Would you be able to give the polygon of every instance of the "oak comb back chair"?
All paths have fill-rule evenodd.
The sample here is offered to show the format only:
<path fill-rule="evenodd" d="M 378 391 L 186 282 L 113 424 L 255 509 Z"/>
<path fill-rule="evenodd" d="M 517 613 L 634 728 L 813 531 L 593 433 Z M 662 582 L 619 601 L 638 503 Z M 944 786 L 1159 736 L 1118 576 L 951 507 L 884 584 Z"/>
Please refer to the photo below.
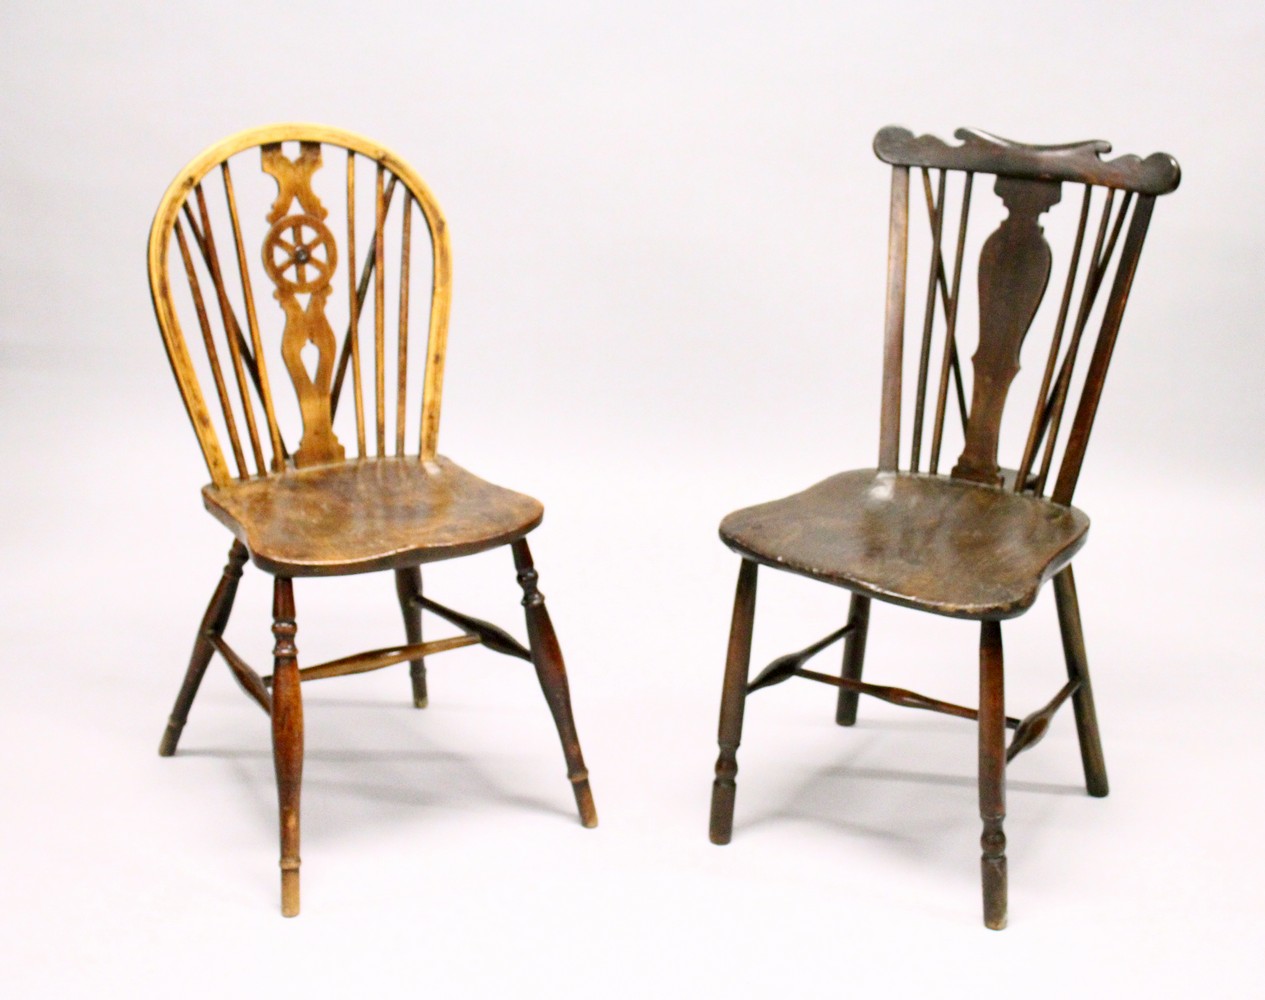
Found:
<path fill-rule="evenodd" d="M 485 482 L 436 452 L 450 299 L 450 252 L 444 218 L 421 177 L 394 154 L 358 135 L 320 126 L 287 124 L 245 131 L 206 150 L 179 174 L 162 199 L 149 237 L 148 268 L 154 304 L 166 350 L 212 481 L 202 490 L 205 507 L 235 535 L 223 574 L 206 611 L 159 753 L 173 755 L 195 695 L 213 654 L 219 653 L 244 691 L 270 715 L 280 808 L 282 911 L 290 917 L 299 911 L 299 800 L 303 755 L 302 682 L 410 663 L 414 704 L 427 705 L 425 658 L 473 643 L 532 662 L 557 726 L 582 823 L 590 828 L 598 822 L 572 715 L 564 664 L 525 537 L 543 518 L 538 501 Z M 407 642 L 304 668 L 298 667 L 293 578 L 361 573 L 393 570 Z M 525 609 L 528 647 L 496 626 L 445 607 L 422 593 L 420 564 L 510 546 Z M 274 577 L 272 675 L 260 676 L 223 638 L 246 559 Z M 410 306 L 427 298 L 428 340 L 410 353 Z M 423 609 L 457 627 L 457 636 L 422 641 Z M 413 233 L 418 226 L 429 239 L 431 269 L 413 268 Z M 238 213 L 238 193 L 254 194 L 255 214 Z M 283 363 L 292 391 L 269 377 Z M 417 406 L 408 406 L 409 390 L 421 385 Z M 213 386 L 212 409 L 201 386 Z M 187 343 L 184 327 L 199 331 Z"/>
<path fill-rule="evenodd" d="M 973 130 L 958 130 L 959 146 L 888 126 L 873 141 L 878 158 L 892 166 L 880 443 L 877 468 L 840 473 L 794 496 L 731 513 L 720 525 L 721 539 L 741 557 L 723 689 L 710 832 L 713 843 L 728 844 L 732 834 L 738 749 L 746 694 L 799 676 L 838 687 L 837 724 L 854 724 L 859 694 L 978 721 L 984 923 L 997 930 L 1007 923 L 1004 772 L 1008 761 L 1043 737 L 1056 710 L 1071 697 L 1089 795 L 1106 796 L 1108 788 L 1070 560 L 1085 541 L 1089 520 L 1071 502 L 1156 196 L 1175 190 L 1181 177 L 1176 161 L 1164 154 L 1103 160 L 1111 145 L 1098 141 L 1055 146 L 1026 146 Z M 860 680 L 872 599 L 980 623 L 979 711 Z M 852 596 L 846 626 L 801 651 L 778 658 L 748 684 L 758 565 L 785 570 L 848 589 Z M 1048 705 L 1019 720 L 1005 715 L 1001 622 L 1027 611 L 1048 579 L 1052 579 L 1069 680 Z M 1018 465 L 1006 471 L 997 462 L 1003 412 L 1024 341 L 1051 277 L 1053 258 L 1042 224 L 1044 214 L 1064 198 L 1079 210 L 1059 292 L 1049 345 Z M 919 175 L 930 226 L 926 292 L 917 362 L 907 468 L 899 463 L 911 171 Z M 972 188 L 976 175 L 988 175 L 1008 214 L 984 243 L 977 262 L 979 328 L 969 406 L 958 355 L 957 326 Z M 948 473 L 940 471 L 947 411 L 959 416 L 963 451 Z M 808 659 L 843 638 L 842 670 L 838 676 L 809 670 Z M 1045 493 L 1073 384 L 1081 387 L 1052 488 Z M 1082 339 L 1094 339 L 1086 369 L 1074 379 Z M 1097 338 L 1084 338 L 1091 316 L 1100 316 Z M 945 267 L 942 245 L 955 245 L 951 268 Z M 923 446 L 930 414 L 930 448 L 924 462 Z M 1106 282 L 1118 247 L 1114 278 Z M 948 190 L 959 204 L 951 214 Z"/>

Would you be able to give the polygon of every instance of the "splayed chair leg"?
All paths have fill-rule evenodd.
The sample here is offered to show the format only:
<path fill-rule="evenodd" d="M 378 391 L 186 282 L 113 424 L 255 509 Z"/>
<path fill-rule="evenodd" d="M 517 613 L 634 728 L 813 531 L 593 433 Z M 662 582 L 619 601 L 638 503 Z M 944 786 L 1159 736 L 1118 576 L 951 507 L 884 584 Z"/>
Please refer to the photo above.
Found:
<path fill-rule="evenodd" d="M 1000 622 L 984 620 L 981 624 L 979 737 L 979 792 L 980 814 L 983 821 L 981 864 L 984 906 L 984 923 L 991 929 L 1004 929 L 1007 923 L 1007 881 L 1006 840 L 1003 828 L 1005 809 L 1006 726 L 1004 704 L 1004 672 Z"/>
<path fill-rule="evenodd" d="M 420 567 L 395 570 L 396 589 L 404 621 L 407 643 L 414 644 L 422 642 L 421 609 L 415 600 L 423 593 Z M 414 703 L 416 708 L 426 708 L 428 703 L 427 679 L 424 657 L 409 661 Z"/>
<path fill-rule="evenodd" d="M 559 734 L 581 821 L 585 827 L 597 827 L 598 820 L 573 716 L 565 667 L 559 644 L 545 605 L 545 598 L 537 588 L 538 574 L 535 569 L 527 542 L 522 538 L 511 545 L 518 581 L 524 593 L 523 600 L 532 661 Z"/>
<path fill-rule="evenodd" d="M 234 541 L 229 551 L 227 564 L 202 619 L 186 673 L 160 744 L 159 753 L 162 757 L 174 754 L 192 704 L 214 651 L 212 637 L 219 637 L 226 628 L 248 552 L 240 542 Z"/>
<path fill-rule="evenodd" d="M 274 664 L 272 688 L 272 726 L 274 761 L 278 790 L 280 821 L 280 853 L 282 913 L 288 917 L 297 916 L 300 908 L 299 880 L 300 800 L 304 745 L 302 698 L 295 640 L 296 629 L 292 580 L 278 576 L 275 581 L 273 606 Z"/>
<path fill-rule="evenodd" d="M 1090 677 L 1074 578 L 1070 565 L 1054 577 L 1054 591 L 1069 680 L 1080 683 L 1073 695 L 1073 707 L 1088 793 L 1095 797 L 1105 797 L 1109 789 Z"/>
<path fill-rule="evenodd" d="M 841 676 L 845 679 L 861 680 L 867 637 L 871 602 L 870 598 L 854 593 L 851 598 L 848 622 L 852 629 L 845 638 Z M 859 697 L 859 693 L 841 688 L 837 699 L 836 721 L 839 726 L 851 726 L 855 724 Z"/>
<path fill-rule="evenodd" d="M 740 569 L 736 591 L 722 692 L 718 739 L 720 751 L 715 767 L 709 832 L 712 843 L 723 845 L 731 841 L 735 802 L 737 765 L 736 754 L 740 745 L 751 651 L 758 565 L 753 561 L 744 559 Z"/>

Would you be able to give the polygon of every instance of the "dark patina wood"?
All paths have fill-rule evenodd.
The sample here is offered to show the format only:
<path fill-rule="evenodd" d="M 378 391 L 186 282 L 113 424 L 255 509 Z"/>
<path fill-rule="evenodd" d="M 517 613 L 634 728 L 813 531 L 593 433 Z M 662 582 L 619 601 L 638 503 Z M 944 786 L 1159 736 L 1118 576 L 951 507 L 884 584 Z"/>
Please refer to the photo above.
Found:
<path fill-rule="evenodd" d="M 533 663 L 559 732 L 581 820 L 593 827 L 596 813 L 572 713 L 566 669 L 523 536 L 540 524 L 544 508 L 533 498 L 488 483 L 436 452 L 451 289 L 451 265 L 446 225 L 435 199 L 419 176 L 393 153 L 362 137 L 318 125 L 281 125 L 244 132 L 208 149 L 181 172 L 161 201 L 149 238 L 149 274 L 156 315 L 174 374 L 210 474 L 203 504 L 235 537 L 227 565 L 199 627 L 188 668 L 160 746 L 163 756 L 173 755 L 210 659 L 218 653 L 239 685 L 272 719 L 281 831 L 282 911 L 290 917 L 299 911 L 299 808 L 303 755 L 301 682 L 378 670 L 409 662 L 414 706 L 427 705 L 426 658 L 471 644 Z M 294 578 L 393 570 L 406 642 L 300 667 L 295 641 Z M 446 607 L 423 594 L 419 565 L 511 545 L 524 598 L 530 650 L 503 628 Z M 263 677 L 223 636 L 246 560 L 274 577 L 274 672 Z M 276 183 L 272 204 L 239 209 L 230 160 L 260 171 Z M 359 219 L 369 231 L 357 237 L 357 166 L 372 172 L 373 208 Z M 410 294 L 410 280 L 429 242 L 429 299 Z M 455 626 L 461 634 L 422 640 L 424 610 Z M 339 397 L 354 399 L 354 430 L 335 431 Z M 326 206 L 345 201 L 347 233 L 334 232 Z M 426 314 L 423 349 L 410 348 L 412 319 Z M 331 150 L 346 152 L 346 172 L 326 162 Z M 183 320 L 198 330 L 192 345 L 185 340 Z"/>
<path fill-rule="evenodd" d="M 1052 255 L 1037 219 L 1061 198 L 1060 184 L 999 177 L 995 189 L 1011 212 L 985 243 L 979 263 L 979 291 L 981 322 L 979 346 L 973 359 L 975 378 L 964 451 L 953 471 L 953 476 L 993 485 L 1001 484 L 997 455 L 1002 416 L 1010 385 L 1019 370 L 1020 349 L 1043 296 L 1051 271 Z"/>
<path fill-rule="evenodd" d="M 1164 153 L 1156 153 L 1142 159 L 1134 155 L 1125 155 L 1109 161 L 1101 158 L 1113 149 L 1109 141 L 1093 140 L 1054 145 L 1033 145 L 1014 142 L 974 128 L 959 128 L 953 135 L 963 142 L 956 146 L 930 135 L 916 136 L 906 128 L 888 125 L 877 133 L 872 147 L 879 159 L 894 166 L 943 168 L 1040 180 L 1068 181 L 1129 190 L 1152 195 L 1162 195 L 1175 190 L 1180 181 L 1180 169 L 1175 159 Z"/>
<path fill-rule="evenodd" d="M 443 457 L 425 465 L 414 458 L 387 457 L 382 459 L 354 460 L 203 488 L 205 507 L 248 547 L 253 564 L 270 573 L 284 573 L 293 577 L 335 575 L 393 569 L 485 551 L 518 539 L 540 524 L 544 507 L 531 497 L 490 484 Z"/>
<path fill-rule="evenodd" d="M 1102 797 L 1108 786 L 1070 560 L 1086 541 L 1089 519 L 1071 504 L 1156 197 L 1177 188 L 1181 172 L 1168 154 L 1103 160 L 1111 146 L 1099 141 L 1052 146 L 1026 146 L 973 130 L 958 130 L 959 145 L 889 126 L 875 137 L 875 151 L 892 169 L 878 468 L 839 473 L 795 495 L 733 512 L 720 525 L 721 539 L 743 558 L 722 699 L 720 748 L 711 819 L 712 840 L 726 844 L 732 831 L 737 749 L 746 694 L 798 677 L 838 687 L 836 721 L 845 726 L 855 723 L 858 694 L 978 721 L 982 870 L 986 926 L 1005 927 L 1007 904 L 1004 774 L 1007 762 L 1039 742 L 1066 700 L 1073 704 L 1088 792 Z M 899 688 L 861 681 L 871 599 L 981 623 L 979 711 Z M 849 623 L 819 642 L 775 660 L 747 685 L 756 564 L 789 571 L 850 590 Z M 1069 680 L 1047 704 L 1021 719 L 1005 715 L 1001 621 L 1025 612 L 1052 578 Z M 931 235 L 920 337 L 915 358 L 908 470 L 899 468 L 905 377 L 904 345 L 911 169 L 920 173 Z M 1008 212 L 974 260 L 980 317 L 967 410 L 958 348 L 963 335 L 958 320 L 974 175 L 995 175 L 991 185 Z M 1012 469 L 1000 465 L 999 444 L 1024 345 L 1046 334 L 1041 305 L 1052 274 L 1062 273 L 1067 262 L 1021 454 Z M 949 475 L 939 472 L 951 378 L 957 387 L 965 447 Z M 1076 207 L 1075 237 L 1065 257 L 1050 246 L 1044 226 L 1065 199 Z M 838 676 L 807 669 L 807 660 L 843 637 L 844 659 Z M 1085 342 L 1093 347 L 1076 397 L 1078 362 Z M 923 447 L 930 412 L 930 455 L 924 468 Z M 1082 186 L 1081 198 L 1067 197 L 1066 184 Z M 944 264 L 947 246 L 956 247 L 951 269 Z M 1066 411 L 1075 413 L 1065 434 L 1061 425 Z M 1102 309 L 1096 335 L 1089 319 Z M 1007 728 L 1016 730 L 1008 750 L 1004 737 Z"/>
<path fill-rule="evenodd" d="M 272 701 L 264 679 L 220 636 L 214 636 L 211 641 L 214 648 L 224 659 L 234 678 L 245 693 L 257 702 L 266 713 L 272 714 Z"/>
<path fill-rule="evenodd" d="M 309 667 L 300 669 L 300 680 L 305 681 L 350 675 L 374 671 L 448 650 L 479 644 L 479 637 L 472 635 L 461 635 L 423 642 L 368 651 Z M 263 681 L 267 683 L 272 679 L 266 676 Z"/>
<path fill-rule="evenodd" d="M 583 826 L 597 827 L 598 820 L 573 716 L 568 682 L 560 646 L 545 604 L 544 596 L 537 587 L 538 575 L 526 540 L 520 539 L 511 545 L 518 581 L 524 593 L 522 604 L 524 608 L 532 660 L 546 701 L 553 716 L 562 746 L 568 773 Z"/>
<path fill-rule="evenodd" d="M 1054 578 L 1053 586 L 1069 681 L 1077 684 L 1073 696 L 1073 707 L 1087 788 L 1092 797 L 1106 797 L 1109 788 L 1094 701 L 1072 567 L 1068 566 Z"/>
<path fill-rule="evenodd" d="M 273 632 L 275 638 L 271 712 L 274 761 L 278 791 L 280 819 L 280 856 L 282 911 L 284 916 L 296 916 L 299 911 L 299 844 L 300 834 L 299 811 L 304 749 L 303 710 L 295 637 L 297 632 L 292 580 L 278 576 L 274 581 Z"/>
<path fill-rule="evenodd" d="M 1051 700 L 1048 704 L 1024 717 L 1019 724 L 1014 737 L 1006 751 L 1006 759 L 1008 763 L 1020 753 L 1034 746 L 1042 740 L 1048 731 L 1050 723 L 1054 715 L 1070 696 L 1074 694 L 1078 686 L 1076 682 L 1070 680 Z"/>
<path fill-rule="evenodd" d="M 721 522 L 720 536 L 730 548 L 763 564 L 833 583 L 873 598 L 953 617 L 974 619 L 1014 617 L 1032 605 L 1042 584 L 1061 568 L 1085 542 L 1089 519 L 1075 508 L 1058 506 L 1032 496 L 941 477 L 856 470 L 831 477 L 799 494 L 732 513 Z"/>

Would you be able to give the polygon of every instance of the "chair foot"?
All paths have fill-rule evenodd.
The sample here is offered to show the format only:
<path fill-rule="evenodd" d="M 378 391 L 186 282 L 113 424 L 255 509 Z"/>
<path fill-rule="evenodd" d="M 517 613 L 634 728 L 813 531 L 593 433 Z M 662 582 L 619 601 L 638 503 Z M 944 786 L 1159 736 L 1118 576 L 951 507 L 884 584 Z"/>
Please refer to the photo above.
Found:
<path fill-rule="evenodd" d="M 1005 815 L 1005 752 L 1004 668 L 1000 621 L 981 622 L 979 738 L 979 799 L 980 815 L 983 822 L 981 866 L 985 926 L 998 931 L 1007 924 L 1008 890 L 1007 880 L 1006 841 L 1003 826 Z"/>
<path fill-rule="evenodd" d="M 555 722 L 566 761 L 568 777 L 572 784 L 582 825 L 588 828 L 597 827 L 598 820 L 570 703 L 569 686 L 560 646 L 545 605 L 545 598 L 537 588 L 538 576 L 526 540 L 520 539 L 511 545 L 518 581 L 524 593 L 523 601 L 531 656 L 541 688 Z"/>
<path fill-rule="evenodd" d="M 589 782 L 587 773 L 570 777 L 576 802 L 582 825 L 587 828 L 595 828 L 598 824 L 598 818 Z"/>
<path fill-rule="evenodd" d="M 413 644 L 422 642 L 421 609 L 416 600 L 422 594 L 422 581 L 419 567 L 395 570 L 396 590 L 405 627 L 407 642 Z M 414 707 L 420 709 L 428 706 L 427 675 L 424 657 L 409 662 Z"/>
<path fill-rule="evenodd" d="M 297 866 L 291 869 L 283 869 L 281 873 L 281 896 L 282 916 L 287 917 L 293 917 L 298 915 L 300 911 L 300 889 L 299 870 Z"/>
<path fill-rule="evenodd" d="M 981 839 L 981 868 L 985 925 L 990 929 L 1001 930 L 1007 926 L 1008 887 L 1007 866 L 1005 851 L 1006 837 L 999 822 L 995 827 L 986 826 Z"/>
<path fill-rule="evenodd" d="M 299 913 L 300 823 L 300 799 L 304 749 L 303 710 L 295 639 L 296 631 L 292 580 L 278 576 L 274 582 L 273 631 L 275 637 L 272 694 L 272 726 L 274 761 L 278 791 L 280 830 L 280 855 L 282 902 L 282 914 L 289 917 Z"/>
<path fill-rule="evenodd" d="M 710 842 L 719 845 L 727 844 L 731 841 L 736 793 L 737 751 L 740 746 L 752 641 L 758 564 L 751 560 L 743 559 L 736 589 L 722 693 L 718 738 L 720 752 L 715 768 L 709 828 Z"/>
<path fill-rule="evenodd" d="M 202 619 L 184 679 L 159 746 L 159 756 L 168 757 L 174 755 L 192 704 L 214 652 L 212 637 L 222 634 L 227 624 L 248 552 L 240 542 L 234 541 L 229 551 L 227 563 Z"/>
<path fill-rule="evenodd" d="M 852 629 L 845 638 L 841 675 L 844 679 L 861 680 L 869 622 L 871 599 L 858 594 L 853 594 L 850 603 L 848 622 Z M 840 688 L 836 710 L 836 723 L 841 726 L 851 726 L 855 724 L 860 693 Z"/>

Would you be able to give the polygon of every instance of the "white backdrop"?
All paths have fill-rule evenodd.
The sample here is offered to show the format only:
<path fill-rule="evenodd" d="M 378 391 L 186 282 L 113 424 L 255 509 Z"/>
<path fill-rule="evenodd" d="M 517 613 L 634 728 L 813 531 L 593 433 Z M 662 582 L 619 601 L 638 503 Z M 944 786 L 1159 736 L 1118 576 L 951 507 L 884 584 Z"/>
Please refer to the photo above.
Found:
<path fill-rule="evenodd" d="M 1215 993 L 1261 973 L 1260 623 L 1263 217 L 1254 184 L 1263 146 L 1265 15 L 1258 4 L 1094 3 L 660 4 L 7 4 L 1 14 L 0 395 L 6 412 L 0 504 L 6 536 L 0 847 L 0 978 L 23 996 L 182 993 L 211 996 L 288 981 L 316 996 L 433 990 L 438 995 L 756 996 L 860 988 L 943 994 L 1003 982 L 1054 995 L 1100 977 L 1102 995 Z M 760 696 L 748 709 L 734 843 L 722 851 L 705 840 L 716 709 L 736 560 L 714 538 L 727 510 L 784 494 L 875 457 L 887 175 L 868 145 L 888 122 L 947 136 L 960 124 L 1035 143 L 1109 137 L 1119 152 L 1171 151 L 1184 166 L 1183 186 L 1158 206 L 1077 502 L 1096 519 L 1078 574 L 1113 793 L 1103 802 L 1084 797 L 1070 714 L 1011 772 L 1011 929 L 997 937 L 979 927 L 973 726 L 866 703 L 856 731 L 834 728 L 831 693 L 792 684 Z M 445 208 L 455 247 L 455 295 L 441 450 L 483 476 L 542 498 L 549 513 L 532 543 L 563 643 L 602 827 L 578 828 L 548 716 L 530 673 L 476 649 L 436 660 L 427 712 L 409 709 L 404 668 L 308 689 L 303 917 L 276 917 L 275 814 L 267 725 L 214 666 L 173 761 L 154 752 L 228 536 L 198 509 L 203 470 L 159 345 L 142 264 L 148 224 L 166 183 L 201 148 L 242 127 L 282 120 L 324 121 L 379 138 L 419 168 Z M 877 608 L 866 675 L 961 701 L 973 698 L 975 629 Z M 390 578 L 299 585 L 300 651 L 318 659 L 399 638 Z M 837 626 L 847 595 L 765 573 L 757 622 L 756 665 Z M 1021 713 L 1046 700 L 1062 669 L 1049 595 L 1007 633 L 1008 693 Z M 505 552 L 429 570 L 428 590 L 471 612 L 516 625 L 516 591 Z M 230 633 L 258 658 L 268 649 L 266 582 L 249 571 Z"/>

